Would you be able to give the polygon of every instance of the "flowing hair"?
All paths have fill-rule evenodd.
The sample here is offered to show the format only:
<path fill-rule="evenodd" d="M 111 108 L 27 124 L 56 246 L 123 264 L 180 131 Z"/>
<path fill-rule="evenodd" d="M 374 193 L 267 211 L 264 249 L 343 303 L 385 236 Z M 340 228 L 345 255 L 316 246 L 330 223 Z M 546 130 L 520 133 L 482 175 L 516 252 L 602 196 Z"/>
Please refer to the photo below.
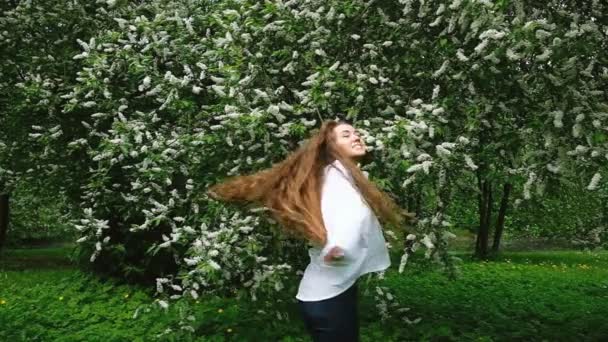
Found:
<path fill-rule="evenodd" d="M 335 160 L 340 160 L 353 177 L 357 189 L 381 222 L 394 224 L 396 226 L 406 223 L 408 219 L 412 219 L 414 215 L 398 207 L 391 197 L 381 191 L 367 178 L 353 161 L 342 153 L 335 143 L 334 128 L 348 121 L 325 120 L 317 131 L 295 151 L 282 161 L 268 168 L 249 175 L 234 176 L 221 183 L 209 187 L 207 194 L 214 199 L 232 202 L 252 202 L 267 208 L 272 216 L 282 227 L 285 232 L 294 236 L 305 239 L 314 244 L 325 246 L 327 236 L 321 213 L 321 192 L 324 179 L 324 168 Z"/>

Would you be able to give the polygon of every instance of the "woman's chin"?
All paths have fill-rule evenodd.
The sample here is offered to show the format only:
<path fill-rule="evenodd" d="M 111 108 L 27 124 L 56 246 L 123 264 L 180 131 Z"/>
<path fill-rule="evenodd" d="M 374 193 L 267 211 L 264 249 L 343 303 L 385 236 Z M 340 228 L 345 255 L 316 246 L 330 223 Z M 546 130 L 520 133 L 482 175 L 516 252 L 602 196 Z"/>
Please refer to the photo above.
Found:
<path fill-rule="evenodd" d="M 359 152 L 352 153 L 351 156 L 352 159 L 356 159 L 357 160 L 363 158 L 365 155 L 366 154 L 365 151 L 361 152 L 357 151 Z"/>

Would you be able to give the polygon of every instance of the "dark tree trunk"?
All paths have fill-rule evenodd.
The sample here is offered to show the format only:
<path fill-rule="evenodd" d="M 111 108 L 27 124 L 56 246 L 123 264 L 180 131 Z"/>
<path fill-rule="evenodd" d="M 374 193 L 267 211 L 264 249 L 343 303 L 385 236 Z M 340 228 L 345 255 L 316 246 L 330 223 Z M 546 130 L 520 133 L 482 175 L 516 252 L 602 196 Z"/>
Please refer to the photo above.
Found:
<path fill-rule="evenodd" d="M 601 225 L 608 225 L 608 196 L 604 195 L 605 196 L 600 195 L 601 207 L 603 208 L 601 217 L 600 222 Z"/>
<path fill-rule="evenodd" d="M 487 258 L 488 254 L 489 235 L 492 210 L 492 195 L 491 182 L 488 180 L 483 181 L 478 173 L 478 184 L 480 191 L 478 203 L 479 209 L 479 228 L 476 243 L 475 256 L 479 258 Z"/>
<path fill-rule="evenodd" d="M 421 191 L 418 190 L 420 189 L 414 188 L 410 195 L 407 196 L 407 210 L 416 214 L 417 217 L 420 217 L 421 211 Z"/>
<path fill-rule="evenodd" d="M 510 192 L 512 187 L 510 183 L 506 182 L 503 187 L 503 193 L 502 197 L 499 211 L 496 223 L 493 243 L 492 248 L 492 252 L 494 253 L 498 252 L 502 235 L 504 228 L 505 217 L 508 206 Z"/>
<path fill-rule="evenodd" d="M 2 250 L 5 245 L 7 237 L 8 228 L 9 222 L 9 193 L 0 194 L 0 250 Z"/>
<path fill-rule="evenodd" d="M 491 223 L 493 204 L 493 197 L 492 182 L 490 181 L 486 181 L 487 192 L 486 213 L 486 222 L 485 224 L 487 228 L 486 243 L 485 241 L 486 249 L 489 244 L 489 235 L 491 228 Z"/>
<path fill-rule="evenodd" d="M 412 195 L 408 195 L 407 198 L 407 203 L 406 205 L 408 210 L 414 212 L 415 212 L 415 204 L 414 199 Z"/>
<path fill-rule="evenodd" d="M 414 211 L 418 218 L 419 217 L 420 217 L 422 210 L 421 202 L 422 200 L 421 192 L 419 191 L 417 191 L 415 199 L 415 211 Z"/>

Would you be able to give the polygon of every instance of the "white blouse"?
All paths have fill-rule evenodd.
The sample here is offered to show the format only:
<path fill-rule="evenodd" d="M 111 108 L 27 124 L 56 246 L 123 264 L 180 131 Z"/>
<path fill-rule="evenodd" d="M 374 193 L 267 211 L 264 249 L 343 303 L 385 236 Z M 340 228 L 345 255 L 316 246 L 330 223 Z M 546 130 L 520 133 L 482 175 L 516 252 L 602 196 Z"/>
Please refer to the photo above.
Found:
<path fill-rule="evenodd" d="M 318 301 L 336 296 L 348 289 L 363 274 L 385 270 L 390 266 L 389 254 L 379 221 L 364 199 L 356 190 L 352 176 L 339 160 L 335 160 L 332 164 L 326 166 L 321 198 L 321 206 L 322 216 L 327 232 L 327 243 L 323 248 L 313 247 L 309 249 L 310 262 L 305 271 L 299 286 L 296 298 L 302 301 Z M 326 263 L 323 258 L 334 246 L 338 246 L 345 252 L 342 259 Z"/>

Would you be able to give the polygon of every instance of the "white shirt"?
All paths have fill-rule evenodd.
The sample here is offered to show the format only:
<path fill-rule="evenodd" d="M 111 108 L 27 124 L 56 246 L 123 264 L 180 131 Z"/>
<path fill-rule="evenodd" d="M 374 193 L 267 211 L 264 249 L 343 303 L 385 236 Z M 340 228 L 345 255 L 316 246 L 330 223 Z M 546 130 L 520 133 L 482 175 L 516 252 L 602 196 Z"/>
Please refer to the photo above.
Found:
<path fill-rule="evenodd" d="M 389 254 L 379 221 L 364 199 L 356 190 L 352 176 L 338 159 L 331 164 L 327 166 L 324 171 L 325 176 L 322 188 L 321 201 L 322 216 L 327 232 L 327 243 L 323 248 L 313 247 L 309 249 L 310 262 L 305 271 L 300 283 L 296 298 L 302 301 L 318 301 L 336 296 L 348 289 L 361 275 L 371 272 L 376 272 L 384 270 L 390 266 Z M 338 246 L 345 252 L 342 259 L 326 263 L 323 258 L 334 246 Z"/>

